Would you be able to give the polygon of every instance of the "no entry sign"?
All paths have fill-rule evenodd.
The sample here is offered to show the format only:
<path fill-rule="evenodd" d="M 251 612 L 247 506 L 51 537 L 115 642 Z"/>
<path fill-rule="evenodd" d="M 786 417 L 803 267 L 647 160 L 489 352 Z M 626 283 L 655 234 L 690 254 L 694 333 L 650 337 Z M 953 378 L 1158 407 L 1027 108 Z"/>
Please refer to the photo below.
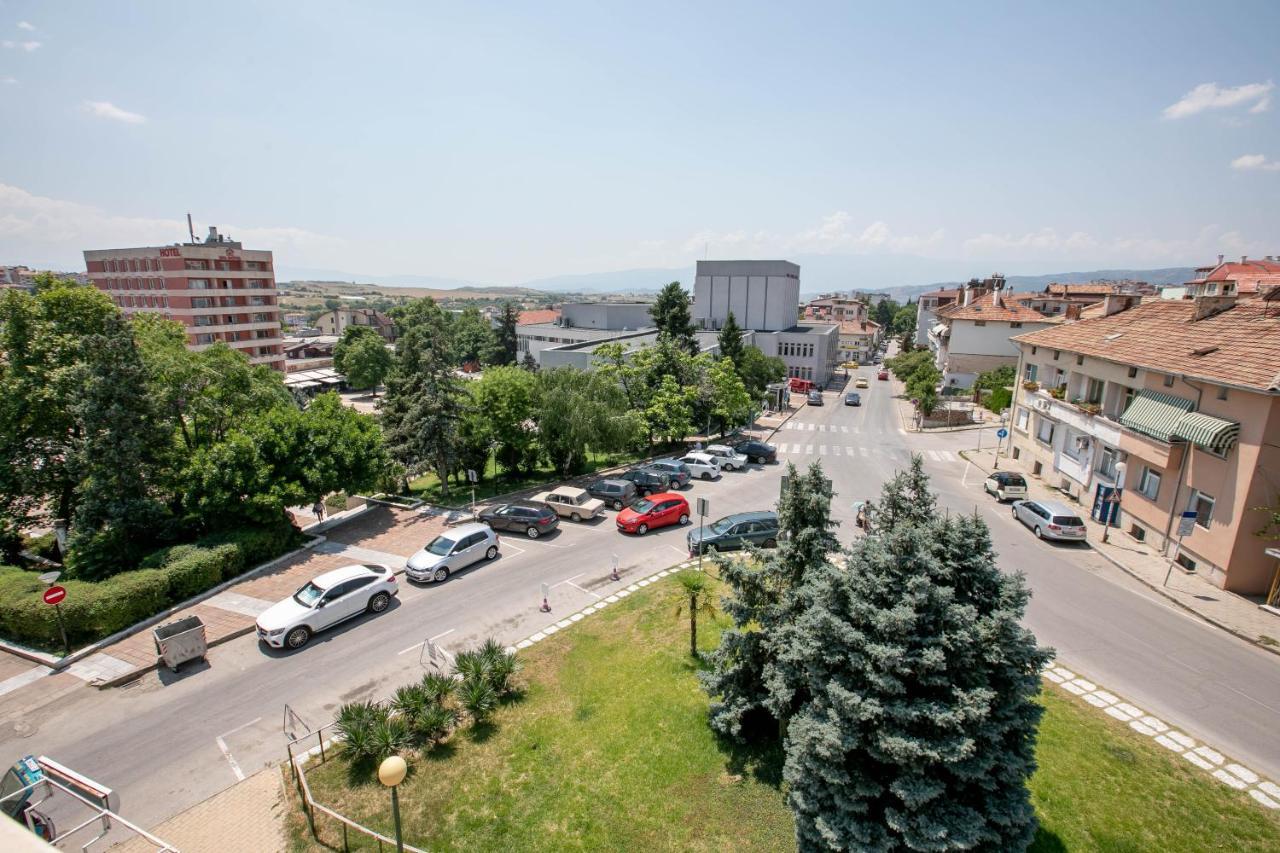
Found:
<path fill-rule="evenodd" d="M 66 588 L 59 586 L 51 586 L 44 591 L 43 595 L 43 599 L 46 604 L 54 605 L 60 603 L 66 596 Z"/>

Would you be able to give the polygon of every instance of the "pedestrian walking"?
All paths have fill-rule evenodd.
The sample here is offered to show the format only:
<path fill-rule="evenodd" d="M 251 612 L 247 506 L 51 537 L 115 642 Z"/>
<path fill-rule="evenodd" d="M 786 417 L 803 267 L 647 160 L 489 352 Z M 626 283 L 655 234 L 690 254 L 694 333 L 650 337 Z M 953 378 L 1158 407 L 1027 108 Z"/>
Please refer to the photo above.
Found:
<path fill-rule="evenodd" d="M 322 500 L 317 500 L 312 508 L 313 513 L 316 517 L 318 521 L 323 521 L 325 510 L 325 506 Z"/>

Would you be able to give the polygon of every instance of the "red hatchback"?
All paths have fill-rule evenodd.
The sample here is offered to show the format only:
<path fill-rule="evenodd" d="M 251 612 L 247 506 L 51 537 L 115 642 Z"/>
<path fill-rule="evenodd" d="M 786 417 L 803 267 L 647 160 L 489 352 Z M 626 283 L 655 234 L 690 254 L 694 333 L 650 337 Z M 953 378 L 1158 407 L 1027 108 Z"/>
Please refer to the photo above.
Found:
<path fill-rule="evenodd" d="M 637 502 L 630 507 L 619 512 L 616 518 L 617 527 L 621 532 L 643 535 L 654 528 L 687 523 L 690 515 L 689 505 L 683 496 L 668 492 L 661 492 Z"/>

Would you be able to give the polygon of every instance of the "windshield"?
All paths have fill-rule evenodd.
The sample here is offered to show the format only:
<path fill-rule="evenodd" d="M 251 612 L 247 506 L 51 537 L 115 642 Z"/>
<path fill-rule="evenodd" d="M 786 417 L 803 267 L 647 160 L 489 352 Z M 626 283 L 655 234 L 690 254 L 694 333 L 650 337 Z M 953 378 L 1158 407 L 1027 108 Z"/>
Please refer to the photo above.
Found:
<path fill-rule="evenodd" d="M 309 582 L 297 591 L 293 596 L 294 600 L 305 607 L 311 607 L 321 598 L 325 591 L 311 582 Z"/>
<path fill-rule="evenodd" d="M 438 536 L 429 543 L 425 548 L 428 553 L 438 556 L 443 556 L 449 554 L 454 545 L 454 541 L 442 536 Z"/>
<path fill-rule="evenodd" d="M 732 527 L 733 523 L 730 519 L 721 519 L 711 524 L 710 528 L 713 533 L 722 534 L 728 531 Z"/>
<path fill-rule="evenodd" d="M 653 508 L 654 504 L 651 500 L 641 500 L 632 505 L 632 510 L 640 514 L 644 514 L 648 512 Z"/>

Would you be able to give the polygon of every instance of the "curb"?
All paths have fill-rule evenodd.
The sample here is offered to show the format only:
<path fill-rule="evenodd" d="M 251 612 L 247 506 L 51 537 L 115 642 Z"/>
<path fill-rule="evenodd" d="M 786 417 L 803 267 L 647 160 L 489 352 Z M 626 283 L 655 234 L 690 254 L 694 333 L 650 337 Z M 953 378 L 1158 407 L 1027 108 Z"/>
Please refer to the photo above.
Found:
<path fill-rule="evenodd" d="M 1090 550 L 1181 609 L 1189 614 L 1262 650 L 1280 656 L 1280 647 L 1263 643 L 1257 638 L 1215 618 L 1195 609 L 1168 592 L 1161 586 L 1156 585 L 1132 569 L 1123 562 L 1090 542 Z M 969 455 L 974 450 L 961 450 L 960 456 L 983 471 L 991 471 L 983 465 L 971 459 Z"/>

